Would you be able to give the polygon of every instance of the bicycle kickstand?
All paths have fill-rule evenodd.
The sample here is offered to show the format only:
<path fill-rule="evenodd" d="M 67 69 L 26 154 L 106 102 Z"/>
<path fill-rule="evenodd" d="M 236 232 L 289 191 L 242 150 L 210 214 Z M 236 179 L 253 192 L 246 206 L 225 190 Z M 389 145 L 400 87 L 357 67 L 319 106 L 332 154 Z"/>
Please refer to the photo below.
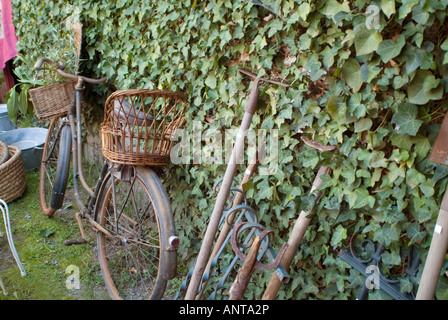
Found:
<path fill-rule="evenodd" d="M 83 244 L 87 243 L 87 241 L 83 225 L 82 224 L 81 216 L 79 212 L 76 212 L 75 216 L 80 230 L 81 236 L 81 238 L 75 239 L 69 239 L 64 241 L 64 245 L 68 246 L 73 245 Z"/>

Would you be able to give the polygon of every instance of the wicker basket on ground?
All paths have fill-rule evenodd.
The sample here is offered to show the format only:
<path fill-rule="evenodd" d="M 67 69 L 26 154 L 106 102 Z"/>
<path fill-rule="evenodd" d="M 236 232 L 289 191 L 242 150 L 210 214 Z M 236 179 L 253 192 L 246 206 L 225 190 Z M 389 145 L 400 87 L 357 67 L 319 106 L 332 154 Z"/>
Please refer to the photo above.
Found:
<path fill-rule="evenodd" d="M 26 188 L 26 180 L 24 171 L 23 162 L 20 149 L 15 146 L 7 146 L 9 156 L 7 160 L 0 164 L 0 198 L 2 199 L 7 203 L 8 203 L 20 197 L 24 192 Z"/>
<path fill-rule="evenodd" d="M 9 157 L 9 150 L 7 146 L 4 142 L 0 140 L 0 165 L 6 161 Z"/>

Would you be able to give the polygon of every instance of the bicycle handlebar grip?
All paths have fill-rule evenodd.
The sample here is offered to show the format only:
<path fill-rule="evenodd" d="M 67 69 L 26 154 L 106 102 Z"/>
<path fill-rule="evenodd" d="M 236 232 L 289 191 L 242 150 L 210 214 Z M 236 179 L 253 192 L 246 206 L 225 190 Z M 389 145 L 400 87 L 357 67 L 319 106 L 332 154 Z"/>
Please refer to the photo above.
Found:
<path fill-rule="evenodd" d="M 56 66 L 57 69 L 64 70 L 66 66 L 65 65 L 64 63 L 60 62 L 56 63 L 51 60 L 52 59 L 46 58 L 41 58 L 36 62 L 34 66 L 34 70 L 39 70 L 41 69 L 44 62 L 52 66 Z"/>

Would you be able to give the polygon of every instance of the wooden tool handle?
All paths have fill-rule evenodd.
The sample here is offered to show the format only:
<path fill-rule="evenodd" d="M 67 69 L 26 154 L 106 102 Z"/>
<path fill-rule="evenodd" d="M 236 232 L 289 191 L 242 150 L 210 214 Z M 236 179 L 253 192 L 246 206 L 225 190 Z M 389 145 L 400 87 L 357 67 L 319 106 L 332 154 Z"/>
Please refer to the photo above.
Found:
<path fill-rule="evenodd" d="M 429 300 L 433 299 L 443 263 L 448 247 L 448 192 L 446 190 L 442 203 L 434 231 L 430 247 L 426 260 L 422 276 L 420 281 L 419 288 L 417 293 L 416 300 Z"/>

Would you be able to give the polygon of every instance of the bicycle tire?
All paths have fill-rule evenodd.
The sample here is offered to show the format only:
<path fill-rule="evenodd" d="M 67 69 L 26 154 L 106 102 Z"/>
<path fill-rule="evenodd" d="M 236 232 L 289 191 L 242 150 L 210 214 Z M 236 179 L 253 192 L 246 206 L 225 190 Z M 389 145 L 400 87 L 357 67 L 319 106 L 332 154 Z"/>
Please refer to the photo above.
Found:
<path fill-rule="evenodd" d="M 66 189 L 70 166 L 70 160 L 72 140 L 70 126 L 61 123 L 61 118 L 56 118 L 51 121 L 48 132 L 42 155 L 40 175 L 39 186 L 39 201 L 41 209 L 44 215 L 49 216 L 62 207 Z"/>
<path fill-rule="evenodd" d="M 97 233 L 97 244 L 98 254 L 102 275 L 110 297 L 115 300 L 159 299 L 163 297 L 168 280 L 172 279 L 176 272 L 177 264 L 177 249 L 168 249 L 170 237 L 174 236 L 174 223 L 169 202 L 158 178 L 154 171 L 147 167 L 131 167 L 135 169 L 131 181 L 125 182 L 108 173 L 102 184 L 95 209 L 95 216 L 99 224 L 114 235 L 113 239 L 101 231 Z M 114 211 L 114 189 L 115 191 L 115 205 L 116 211 Z M 111 186 L 114 180 L 115 187 Z"/>

